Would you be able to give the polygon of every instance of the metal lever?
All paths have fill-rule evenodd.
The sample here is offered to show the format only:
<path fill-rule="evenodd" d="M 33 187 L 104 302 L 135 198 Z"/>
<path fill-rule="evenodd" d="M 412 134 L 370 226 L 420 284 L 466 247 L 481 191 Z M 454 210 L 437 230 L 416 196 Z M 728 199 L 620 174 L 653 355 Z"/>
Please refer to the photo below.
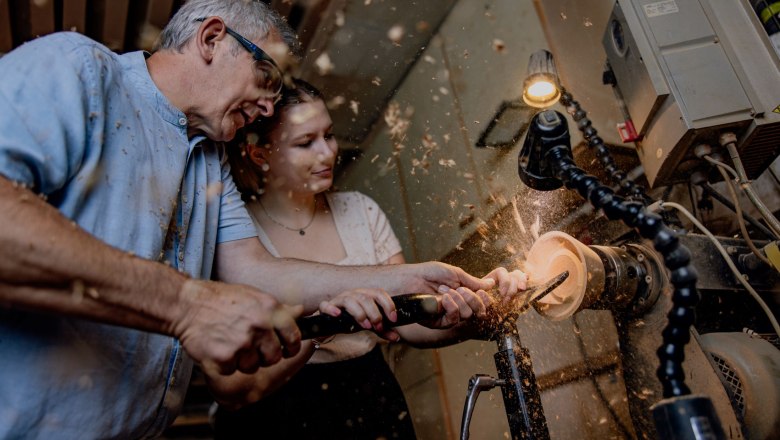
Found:
<path fill-rule="evenodd" d="M 436 295 L 412 293 L 393 297 L 397 315 L 397 321 L 393 322 L 388 320 L 381 311 L 383 318 L 383 325 L 385 329 L 416 323 L 439 317 L 444 312 Z M 299 318 L 296 323 L 301 332 L 301 339 L 309 339 L 334 335 L 340 333 L 353 333 L 364 330 L 355 320 L 352 316 L 345 312 L 337 317 L 323 314 Z"/>
<path fill-rule="evenodd" d="M 489 390 L 497 386 L 503 386 L 506 381 L 494 378 L 485 374 L 476 374 L 470 378 L 469 382 L 467 395 L 461 425 L 461 433 L 460 440 L 467 440 L 469 437 L 469 431 L 470 423 L 479 393 L 484 390 Z"/>

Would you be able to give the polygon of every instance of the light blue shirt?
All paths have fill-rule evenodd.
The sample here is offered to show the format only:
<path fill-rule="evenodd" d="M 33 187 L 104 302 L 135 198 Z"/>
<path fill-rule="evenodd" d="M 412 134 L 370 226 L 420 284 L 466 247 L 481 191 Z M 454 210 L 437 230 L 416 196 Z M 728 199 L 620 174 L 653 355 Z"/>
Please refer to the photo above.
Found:
<path fill-rule="evenodd" d="M 163 261 L 194 277 L 209 279 L 217 243 L 257 236 L 232 180 L 222 151 L 200 137 L 188 140 L 186 116 L 166 99 L 151 80 L 142 51 L 118 56 L 90 39 L 75 33 L 60 33 L 34 40 L 0 58 L 0 174 L 41 194 L 64 215 L 106 243 L 146 259 Z M 38 439 L 144 438 L 156 436 L 170 423 L 181 406 L 193 364 L 175 338 L 80 320 L 0 308 L 0 439 Z"/>

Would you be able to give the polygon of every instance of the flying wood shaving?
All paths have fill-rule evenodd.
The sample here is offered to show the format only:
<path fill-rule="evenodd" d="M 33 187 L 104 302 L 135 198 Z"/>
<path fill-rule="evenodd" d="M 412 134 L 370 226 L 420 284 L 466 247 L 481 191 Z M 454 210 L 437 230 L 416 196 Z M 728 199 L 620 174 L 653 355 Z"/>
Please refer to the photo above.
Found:
<path fill-rule="evenodd" d="M 540 220 L 539 215 L 536 215 L 535 221 L 534 222 L 531 226 L 531 233 L 534 240 L 538 240 L 539 236 L 540 226 Z"/>
<path fill-rule="evenodd" d="M 455 166 L 456 164 L 456 162 L 452 159 L 442 159 L 444 158 L 440 159 L 439 160 L 438 164 L 447 168 L 451 168 Z"/>
<path fill-rule="evenodd" d="M 398 141 L 400 141 L 404 139 L 410 124 L 410 120 L 402 117 L 399 104 L 396 102 L 390 102 L 384 115 L 385 122 L 388 126 L 391 139 Z"/>
<path fill-rule="evenodd" d="M 428 170 L 431 164 L 429 159 L 433 154 L 434 151 L 438 149 L 438 145 L 432 136 L 427 132 L 423 137 L 421 141 L 423 149 L 423 154 L 421 159 L 413 158 L 412 161 L 412 168 L 410 174 L 415 176 L 417 167 L 421 169 L 424 175 L 428 175 Z"/>
<path fill-rule="evenodd" d="M 388 30 L 387 36 L 395 45 L 399 45 L 402 39 L 404 34 L 404 30 L 403 26 L 399 25 L 395 25 Z"/>
<path fill-rule="evenodd" d="M 350 105 L 349 103 L 350 108 L 355 115 L 358 115 L 359 111 L 359 102 L 352 100 L 350 100 Z"/>
<path fill-rule="evenodd" d="M 315 65 L 318 69 L 320 75 L 324 76 L 331 72 L 335 66 L 331 61 L 327 53 L 322 53 L 315 61 Z"/>
<path fill-rule="evenodd" d="M 499 39 L 493 39 L 492 44 L 493 50 L 499 53 L 504 53 L 506 49 L 505 42 Z"/>
<path fill-rule="evenodd" d="M 380 164 L 378 168 L 378 173 L 379 177 L 387 175 L 390 171 L 396 168 L 396 162 L 393 161 L 392 157 L 389 157 L 386 162 Z"/>
<path fill-rule="evenodd" d="M 480 223 L 477 225 L 476 230 L 483 238 L 487 238 L 489 231 L 489 227 L 484 221 L 480 220 Z"/>
<path fill-rule="evenodd" d="M 524 236 L 528 233 L 525 227 L 519 212 L 517 204 L 517 198 L 513 198 L 511 202 L 513 207 L 512 211 L 512 215 L 519 227 L 521 232 Z"/>
<path fill-rule="evenodd" d="M 434 150 L 438 149 L 438 145 L 434 139 L 433 136 L 427 133 L 423 135 L 422 141 L 422 145 L 425 149 L 424 156 L 429 157 Z"/>
<path fill-rule="evenodd" d="M 247 144 L 253 145 L 257 145 L 259 141 L 259 135 L 255 132 L 251 131 L 247 133 L 246 140 Z M 243 154 L 245 154 L 245 151 L 242 151 Z"/>
<path fill-rule="evenodd" d="M 207 186 L 206 194 L 207 200 L 211 201 L 215 198 L 221 196 L 223 186 L 221 182 L 215 182 Z"/>
<path fill-rule="evenodd" d="M 327 106 L 329 110 L 334 110 L 338 108 L 346 102 L 346 100 L 343 96 L 339 95 L 334 97 L 327 102 Z"/>
<path fill-rule="evenodd" d="M 136 45 L 139 47 L 150 51 L 153 47 L 155 42 L 161 33 L 161 29 L 148 23 L 144 23 L 141 28 L 138 36 L 136 40 Z"/>

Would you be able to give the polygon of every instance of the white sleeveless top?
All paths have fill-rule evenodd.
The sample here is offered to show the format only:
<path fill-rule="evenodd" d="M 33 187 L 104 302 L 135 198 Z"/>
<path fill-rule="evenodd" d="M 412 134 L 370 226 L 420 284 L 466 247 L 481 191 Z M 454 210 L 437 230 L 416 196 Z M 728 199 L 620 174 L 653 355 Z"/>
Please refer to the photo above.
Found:
<path fill-rule="evenodd" d="M 397 253 L 401 252 L 401 246 L 388 221 L 385 214 L 372 198 L 358 192 L 333 192 L 325 194 L 340 238 L 347 256 L 336 265 L 376 265 L 381 264 Z M 325 363 L 354 358 L 365 354 L 372 350 L 380 338 L 370 331 L 362 331 L 357 333 L 337 335 L 333 340 L 320 346 L 308 363 Z M 267 250 L 276 257 L 281 256 L 257 220 L 252 217 L 258 232 L 258 237 Z M 315 257 L 312 261 L 319 261 Z"/>

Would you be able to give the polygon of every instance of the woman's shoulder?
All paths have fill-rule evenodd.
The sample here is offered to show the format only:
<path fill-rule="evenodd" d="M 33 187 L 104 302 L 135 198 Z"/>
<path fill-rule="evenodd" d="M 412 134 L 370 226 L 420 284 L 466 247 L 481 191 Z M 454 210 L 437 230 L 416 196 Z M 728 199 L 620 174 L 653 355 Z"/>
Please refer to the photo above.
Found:
<path fill-rule="evenodd" d="M 358 191 L 335 191 L 327 193 L 332 209 L 336 209 L 338 207 L 362 207 L 365 209 L 372 210 L 379 207 L 379 206 L 374 199 L 367 195 Z"/>
<path fill-rule="evenodd" d="M 372 211 L 375 209 L 379 209 L 379 205 L 369 196 L 359 191 L 332 191 L 327 193 L 328 201 L 330 205 L 331 209 L 344 211 L 358 209 L 362 211 Z"/>
<path fill-rule="evenodd" d="M 369 200 L 374 201 L 369 196 L 358 191 L 333 191 L 326 193 L 330 200 L 342 201 L 346 201 Z"/>

